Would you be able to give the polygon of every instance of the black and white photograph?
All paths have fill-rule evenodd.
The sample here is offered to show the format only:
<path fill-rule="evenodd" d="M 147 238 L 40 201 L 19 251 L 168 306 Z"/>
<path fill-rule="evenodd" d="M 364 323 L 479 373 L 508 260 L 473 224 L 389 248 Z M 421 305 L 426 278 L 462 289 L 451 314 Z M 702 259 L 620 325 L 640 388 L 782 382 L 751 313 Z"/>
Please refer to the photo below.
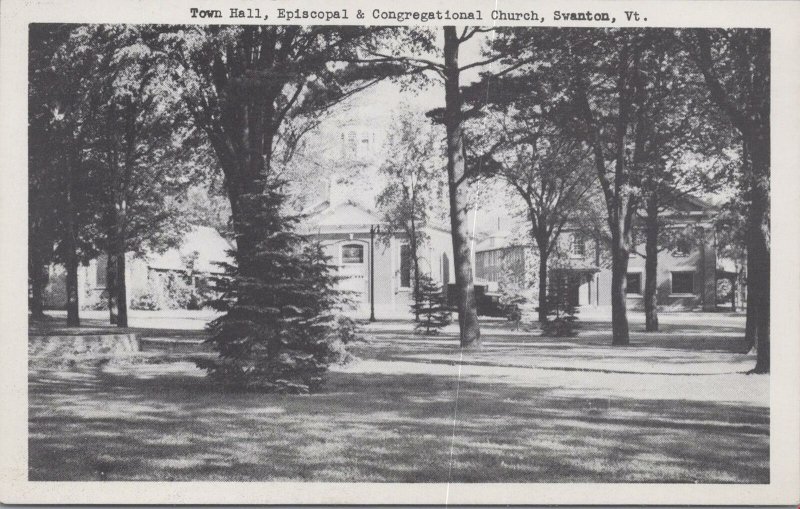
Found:
<path fill-rule="evenodd" d="M 643 13 L 577 13 L 599 26 L 583 26 L 575 13 L 555 11 L 573 23 L 553 27 L 553 12 L 433 9 L 434 26 L 383 2 L 358 24 L 336 23 L 356 16 L 352 10 L 287 11 L 306 24 L 276 23 L 253 3 L 231 20 L 234 9 L 185 9 L 186 23 L 27 22 L 27 128 L 17 125 L 17 143 L 27 154 L 27 168 L 13 169 L 28 187 L 17 212 L 27 225 L 27 308 L 27 381 L 25 470 L 28 483 L 118 481 L 292 483 L 373 483 L 447 486 L 430 503 L 451 504 L 455 487 L 471 484 L 620 484 L 771 486 L 777 455 L 793 463 L 799 451 L 775 448 L 774 409 L 783 403 L 771 378 L 771 351 L 778 362 L 798 336 L 777 335 L 771 348 L 771 295 L 782 298 L 775 284 L 800 285 L 771 275 L 772 127 L 774 75 L 772 27 L 650 27 Z M 380 503 L 395 503 L 386 490 Z"/>

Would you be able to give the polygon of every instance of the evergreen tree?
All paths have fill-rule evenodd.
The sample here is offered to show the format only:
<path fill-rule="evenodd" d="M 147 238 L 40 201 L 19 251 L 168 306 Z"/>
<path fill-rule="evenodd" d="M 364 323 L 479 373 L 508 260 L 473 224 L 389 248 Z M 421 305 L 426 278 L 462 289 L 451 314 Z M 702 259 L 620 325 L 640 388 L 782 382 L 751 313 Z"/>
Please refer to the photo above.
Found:
<path fill-rule="evenodd" d="M 413 312 L 420 318 L 416 325 L 416 329 L 424 329 L 424 334 L 433 335 L 437 334 L 439 330 L 450 323 L 451 319 L 451 311 L 447 303 L 447 299 L 440 285 L 435 282 L 427 275 L 421 275 L 419 279 L 419 290 L 416 298 L 414 302 L 411 306 Z"/>
<path fill-rule="evenodd" d="M 548 320 L 542 324 L 542 335 L 546 336 L 563 337 L 577 336 L 576 325 L 578 309 L 572 304 L 569 298 L 569 276 L 556 273 L 551 281 L 550 290 L 545 303 L 545 310 Z"/>
<path fill-rule="evenodd" d="M 200 362 L 214 380 L 231 389 L 302 393 L 315 391 L 321 386 L 324 372 L 337 355 L 336 342 L 340 328 L 334 313 L 341 301 L 340 294 L 335 288 L 336 276 L 319 244 L 310 244 L 294 231 L 299 217 L 282 214 L 285 199 L 280 182 L 259 183 L 255 188 L 265 190 L 243 195 L 240 204 L 247 209 L 242 217 L 250 218 L 246 224 L 237 225 L 237 231 L 247 230 L 251 238 L 258 239 L 252 250 L 238 253 L 237 261 L 245 263 L 249 271 L 244 272 L 231 265 L 225 266 L 228 276 L 217 285 L 223 294 L 215 307 L 227 313 L 209 324 L 211 335 L 209 341 L 220 355 L 220 360 Z"/>

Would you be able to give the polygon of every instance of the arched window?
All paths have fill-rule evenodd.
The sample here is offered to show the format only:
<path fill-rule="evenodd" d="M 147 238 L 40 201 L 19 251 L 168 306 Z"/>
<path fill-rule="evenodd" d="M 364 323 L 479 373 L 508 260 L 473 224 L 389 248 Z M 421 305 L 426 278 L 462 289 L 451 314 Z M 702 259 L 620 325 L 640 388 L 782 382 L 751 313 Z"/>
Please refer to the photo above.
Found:
<path fill-rule="evenodd" d="M 342 254 L 341 258 L 342 260 L 342 264 L 362 264 L 364 261 L 364 249 L 363 245 L 357 244 L 348 244 L 342 246 Z"/>

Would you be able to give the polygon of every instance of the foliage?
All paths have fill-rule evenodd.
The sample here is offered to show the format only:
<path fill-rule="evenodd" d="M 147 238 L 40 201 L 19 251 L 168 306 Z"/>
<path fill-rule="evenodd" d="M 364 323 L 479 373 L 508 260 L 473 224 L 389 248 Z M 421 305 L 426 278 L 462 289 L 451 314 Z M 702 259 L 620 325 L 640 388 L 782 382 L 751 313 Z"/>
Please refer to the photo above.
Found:
<path fill-rule="evenodd" d="M 704 96 L 701 75 L 693 68 L 689 53 L 676 37 L 677 31 L 668 29 L 605 29 L 561 28 L 533 30 L 517 28 L 501 28 L 489 47 L 506 64 L 518 63 L 513 71 L 494 79 L 489 78 L 469 93 L 477 101 L 483 94 L 492 103 L 507 108 L 540 104 L 539 109 L 556 127 L 582 143 L 588 150 L 605 202 L 607 228 L 611 241 L 613 282 L 612 295 L 614 344 L 627 344 L 629 340 L 623 286 L 637 214 L 643 205 L 660 206 L 658 200 L 668 201 L 701 181 L 722 146 L 728 146 L 729 131 Z"/>
<path fill-rule="evenodd" d="M 98 251 L 95 235 L 97 228 L 96 203 L 101 192 L 97 177 L 99 168 L 87 158 L 87 150 L 90 145 L 90 129 L 96 114 L 93 78 L 95 56 L 74 39 L 68 25 L 32 24 L 30 30 L 31 49 L 29 59 L 29 178 L 32 214 L 30 219 L 42 225 L 33 224 L 30 232 L 34 237 L 32 246 L 45 250 L 54 242 L 53 262 L 66 262 L 70 256 L 76 256 L 81 261 L 89 261 Z"/>
<path fill-rule="evenodd" d="M 716 298 L 717 302 L 727 302 L 731 300 L 734 296 L 734 287 L 732 283 L 729 279 L 725 278 L 717 279 L 716 292 Z"/>
<path fill-rule="evenodd" d="M 741 177 L 739 181 L 742 199 L 747 203 L 747 304 L 748 312 L 745 336 L 748 343 L 757 347 L 756 373 L 768 373 L 770 368 L 770 201 L 771 147 L 770 97 L 771 77 L 770 49 L 771 33 L 766 29 L 690 29 L 680 31 L 678 36 L 691 56 L 696 68 L 702 75 L 709 97 L 725 115 L 741 136 Z"/>
<path fill-rule="evenodd" d="M 739 267 L 745 267 L 747 256 L 746 244 L 747 240 L 747 205 L 742 199 L 741 195 L 737 194 L 721 206 L 714 219 L 714 225 L 717 242 L 717 253 L 720 258 L 726 258 L 731 260 Z"/>
<path fill-rule="evenodd" d="M 108 309 L 108 300 L 106 292 L 102 291 L 103 292 L 93 292 L 83 295 L 87 296 L 80 303 L 80 308 L 84 310 L 100 311 Z"/>
<path fill-rule="evenodd" d="M 438 333 L 440 329 L 449 324 L 451 320 L 451 310 L 448 306 L 446 296 L 440 285 L 433 280 L 429 275 L 424 274 L 420 277 L 418 297 L 412 304 L 410 309 L 421 318 L 416 325 L 417 330 L 424 329 L 424 333 L 430 335 L 434 335 Z"/>
<path fill-rule="evenodd" d="M 328 365 L 342 356 L 333 343 L 349 339 L 334 314 L 341 300 L 335 287 L 336 277 L 320 245 L 307 243 L 293 231 L 299 217 L 285 215 L 280 212 L 285 199 L 279 182 L 259 185 L 266 192 L 244 194 L 242 203 L 251 222 L 247 226 L 259 241 L 251 252 L 238 254 L 238 266 L 226 265 L 227 278 L 221 279 L 216 286 L 223 296 L 214 304 L 226 314 L 208 324 L 211 334 L 209 342 L 219 354 L 219 359 L 201 363 L 214 381 L 233 389 L 301 393 L 319 391 Z"/>
<path fill-rule="evenodd" d="M 148 287 L 143 289 L 135 289 L 132 296 L 130 307 L 133 310 L 140 310 L 151 311 L 163 309 L 160 305 L 159 300 L 155 293 L 150 287 L 150 282 L 148 282 Z"/>
<path fill-rule="evenodd" d="M 519 259 L 515 258 L 510 260 L 508 254 L 504 254 L 502 258 L 500 275 L 498 283 L 499 303 L 504 315 L 514 330 L 519 329 L 521 323 L 531 318 L 529 315 L 537 300 L 534 291 L 537 286 L 538 278 L 533 266 L 536 265 L 534 252 L 525 247 Z M 532 259 L 533 264 L 527 259 Z"/>
<path fill-rule="evenodd" d="M 570 303 L 568 288 L 570 283 L 568 275 L 558 274 L 552 279 L 550 290 L 545 304 L 545 308 L 548 320 L 542 324 L 542 335 L 554 337 L 572 337 L 577 335 L 577 317 L 578 311 L 575 306 Z"/>
<path fill-rule="evenodd" d="M 193 287 L 187 281 L 183 274 L 171 271 L 166 273 L 156 273 L 150 275 L 146 289 L 139 294 L 134 296 L 132 309 L 146 309 L 149 305 L 154 309 L 162 310 L 167 309 L 199 309 L 198 298 Z"/>
<path fill-rule="evenodd" d="M 409 243 L 411 262 L 413 266 L 413 294 L 415 302 L 419 302 L 422 297 L 420 285 L 424 274 L 420 267 L 421 256 L 420 251 L 421 247 L 428 239 L 424 229 L 429 223 L 436 210 L 436 204 L 444 202 L 445 185 L 442 169 L 444 165 L 441 155 L 441 148 L 437 146 L 436 137 L 429 122 L 406 113 L 398 119 L 395 127 L 389 135 L 386 150 L 387 156 L 379 171 L 386 176 L 386 183 L 376 200 L 381 216 L 382 221 L 385 225 L 382 237 L 387 244 L 397 232 L 403 232 Z"/>
<path fill-rule="evenodd" d="M 193 162 L 197 158 L 199 141 L 186 124 L 187 114 L 164 66 L 142 41 L 152 35 L 153 27 L 134 25 L 31 25 L 30 98 L 31 123 L 32 217 L 36 222 L 30 230 L 35 250 L 30 258 L 32 265 L 47 264 L 47 244 L 56 243 L 55 259 L 69 267 L 92 258 L 105 250 L 114 261 L 109 272 L 109 299 L 123 302 L 127 300 L 117 279 L 124 276 L 124 252 L 160 251 L 175 244 L 187 226 L 175 209 L 174 197 L 194 175 Z M 46 231 L 47 210 L 52 210 L 55 218 Z"/>
<path fill-rule="evenodd" d="M 179 214 L 190 225 L 210 227 L 216 231 L 224 238 L 230 241 L 234 240 L 235 236 L 232 230 L 231 217 L 231 206 L 222 188 L 221 177 L 213 176 L 206 182 L 189 186 L 183 194 L 176 199 L 176 207 L 180 210 Z"/>
<path fill-rule="evenodd" d="M 589 160 L 589 152 L 586 146 L 553 120 L 555 105 L 552 97 L 539 97 L 518 89 L 519 102 L 505 97 L 496 97 L 490 107 L 491 113 L 476 121 L 478 133 L 473 135 L 473 146 L 483 146 L 484 156 L 475 157 L 473 174 L 497 179 L 505 184 L 525 205 L 521 214 L 528 226 L 528 240 L 539 252 L 539 301 L 544 300 L 547 293 L 547 271 L 548 261 L 558 245 L 562 229 L 584 212 L 591 196 L 596 190 L 596 178 Z M 516 87 L 520 84 L 513 78 L 508 80 L 486 77 L 502 87 Z M 485 101 L 486 97 L 477 94 L 475 101 Z M 485 85 L 480 83 L 472 87 L 479 89 Z M 493 125 L 493 129 L 486 130 L 486 124 Z M 539 319 L 544 322 L 545 316 L 541 312 Z"/>
<path fill-rule="evenodd" d="M 511 282 L 505 283 L 501 281 L 499 286 L 500 296 L 499 302 L 505 316 L 514 330 L 518 330 L 523 317 L 523 306 L 528 302 L 528 298 L 524 295 L 524 291 L 519 284 Z"/>

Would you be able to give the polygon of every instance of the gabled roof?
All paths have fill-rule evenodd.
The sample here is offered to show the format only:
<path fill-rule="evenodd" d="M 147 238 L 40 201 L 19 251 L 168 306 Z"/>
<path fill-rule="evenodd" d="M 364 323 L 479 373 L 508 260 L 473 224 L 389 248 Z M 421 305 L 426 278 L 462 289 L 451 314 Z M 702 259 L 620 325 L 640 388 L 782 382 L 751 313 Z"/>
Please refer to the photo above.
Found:
<path fill-rule="evenodd" d="M 683 212 L 706 212 L 715 210 L 716 207 L 707 201 L 690 194 L 685 194 L 677 198 L 671 208 L 674 209 L 674 213 L 679 214 Z"/>
<path fill-rule="evenodd" d="M 386 224 L 376 212 L 355 200 L 345 200 L 333 206 L 326 200 L 308 208 L 304 213 L 305 217 L 301 230 L 307 233 L 354 233 L 368 231 L 371 226 L 378 226 L 385 228 Z M 429 224 L 426 229 L 439 231 L 448 234 L 449 230 Z"/>
<path fill-rule="evenodd" d="M 352 200 L 347 200 L 330 207 L 329 201 L 324 201 L 312 207 L 305 213 L 306 217 L 304 222 L 308 228 L 328 226 L 357 225 L 361 226 L 366 225 L 378 225 L 383 223 L 379 216 L 362 204 Z"/>

